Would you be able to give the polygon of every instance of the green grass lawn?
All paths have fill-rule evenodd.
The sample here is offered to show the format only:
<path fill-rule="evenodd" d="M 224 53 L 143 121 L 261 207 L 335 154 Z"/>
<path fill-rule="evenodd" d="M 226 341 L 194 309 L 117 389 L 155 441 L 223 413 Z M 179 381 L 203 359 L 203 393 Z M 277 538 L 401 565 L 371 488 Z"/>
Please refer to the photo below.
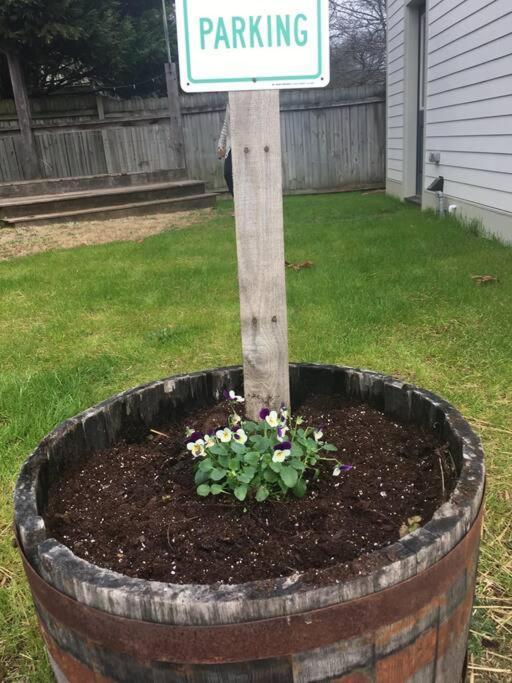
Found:
<path fill-rule="evenodd" d="M 510 645 L 512 594 L 511 511 L 512 463 L 512 248 L 478 237 L 449 218 L 442 220 L 377 193 L 366 196 L 355 193 L 285 199 L 286 255 L 289 261 L 313 260 L 313 269 L 287 273 L 291 360 L 357 365 L 394 374 L 439 393 L 459 407 L 481 433 L 486 450 L 489 480 L 478 609 L 475 616 L 471 646 L 475 665 L 504 670 L 488 674 L 477 670 L 475 680 L 510 680 L 503 671 L 512 669 Z M 17 471 L 30 450 L 55 424 L 120 390 L 163 376 L 240 362 L 240 351 L 234 227 L 231 203 L 221 203 L 211 219 L 185 230 L 165 232 L 139 243 L 119 243 L 47 253 L 0 264 L 0 681 L 51 681 L 19 560 L 11 542 L 12 492 Z M 478 287 L 471 275 L 497 274 L 500 283 Z"/>

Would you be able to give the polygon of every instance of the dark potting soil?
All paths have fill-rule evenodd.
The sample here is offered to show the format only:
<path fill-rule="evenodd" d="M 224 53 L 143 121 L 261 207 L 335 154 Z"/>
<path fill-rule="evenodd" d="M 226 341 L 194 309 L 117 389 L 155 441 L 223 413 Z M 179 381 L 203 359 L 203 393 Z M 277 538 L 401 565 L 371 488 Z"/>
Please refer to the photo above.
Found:
<path fill-rule="evenodd" d="M 183 443 L 187 424 L 204 432 L 226 422 L 228 410 L 224 405 L 201 410 L 163 430 L 167 436 L 150 435 L 143 443 L 121 443 L 69 468 L 51 487 L 46 518 L 49 534 L 70 548 L 76 555 L 100 566 L 133 577 L 176 583 L 239 583 L 304 573 L 306 580 L 318 584 L 344 580 L 373 571 L 378 566 L 372 552 L 398 541 L 400 528 L 410 517 L 419 516 L 425 525 L 454 488 L 455 480 L 448 448 L 433 435 L 411 425 L 400 424 L 367 405 L 346 401 L 336 397 L 316 397 L 308 400 L 299 410 L 310 425 L 324 424 L 324 439 L 338 447 L 337 458 L 354 468 L 337 478 L 332 476 L 332 463 L 327 463 L 319 480 L 311 482 L 305 498 L 261 503 L 241 502 L 226 496 L 199 498 L 195 493 L 193 462 Z M 444 467 L 444 485 L 440 468 Z"/>

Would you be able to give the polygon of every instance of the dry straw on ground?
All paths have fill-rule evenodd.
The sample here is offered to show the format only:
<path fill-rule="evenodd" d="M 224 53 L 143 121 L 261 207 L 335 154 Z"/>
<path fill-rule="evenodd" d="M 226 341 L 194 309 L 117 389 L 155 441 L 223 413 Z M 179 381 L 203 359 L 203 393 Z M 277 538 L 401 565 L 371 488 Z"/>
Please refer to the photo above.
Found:
<path fill-rule="evenodd" d="M 81 246 L 101 244 L 119 241 L 140 241 L 151 235 L 170 229 L 180 229 L 200 222 L 211 216 L 211 208 L 196 211 L 161 214 L 104 220 L 37 225 L 0 229 L 0 262 L 14 258 L 57 249 L 66 249 Z"/>

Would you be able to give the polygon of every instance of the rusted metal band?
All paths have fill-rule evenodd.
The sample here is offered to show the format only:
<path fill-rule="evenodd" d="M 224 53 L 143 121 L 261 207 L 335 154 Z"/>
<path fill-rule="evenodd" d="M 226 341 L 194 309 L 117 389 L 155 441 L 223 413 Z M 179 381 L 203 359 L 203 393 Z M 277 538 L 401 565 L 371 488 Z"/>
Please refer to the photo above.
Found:
<path fill-rule="evenodd" d="M 483 505 L 478 516 L 468 533 L 455 548 L 434 565 L 417 575 L 394 586 L 358 599 L 307 612 L 281 617 L 210 627 L 184 627 L 123 618 L 84 605 L 56 590 L 42 579 L 23 556 L 24 566 L 37 606 L 52 617 L 58 624 L 72 631 L 79 637 L 120 654 L 126 654 L 140 661 L 206 664 L 248 661 L 282 656 L 326 646 L 345 639 L 356 637 L 394 623 L 416 613 L 435 598 L 444 594 L 463 571 L 469 571 L 478 548 L 483 514 Z"/>

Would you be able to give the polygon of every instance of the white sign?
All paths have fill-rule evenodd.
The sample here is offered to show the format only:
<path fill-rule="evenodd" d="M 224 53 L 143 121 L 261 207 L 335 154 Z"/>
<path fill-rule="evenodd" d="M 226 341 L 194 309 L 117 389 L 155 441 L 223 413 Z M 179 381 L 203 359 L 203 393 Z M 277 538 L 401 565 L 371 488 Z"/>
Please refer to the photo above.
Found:
<path fill-rule="evenodd" d="M 330 79 L 329 40 L 329 0 L 176 0 L 181 87 L 187 92 L 229 91 L 324 87 Z"/>

